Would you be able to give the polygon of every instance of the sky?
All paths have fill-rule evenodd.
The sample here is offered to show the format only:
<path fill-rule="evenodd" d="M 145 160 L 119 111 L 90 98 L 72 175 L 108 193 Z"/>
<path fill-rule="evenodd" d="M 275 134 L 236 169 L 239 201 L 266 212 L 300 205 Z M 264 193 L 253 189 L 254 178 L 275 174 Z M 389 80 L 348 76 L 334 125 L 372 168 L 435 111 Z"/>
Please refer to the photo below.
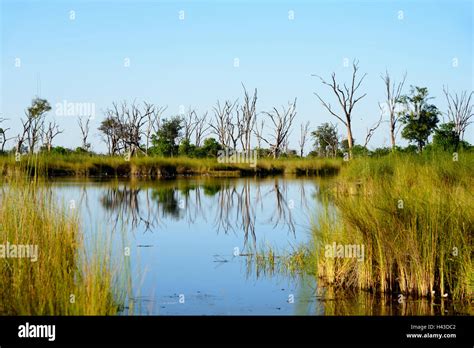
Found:
<path fill-rule="evenodd" d="M 444 84 L 452 91 L 473 90 L 474 61 L 473 56 L 473 1 L 461 0 L 437 1 L 414 0 L 406 1 L 275 1 L 259 0 L 209 1 L 50 1 L 1 0 L 0 117 L 7 118 L 11 137 L 19 132 L 24 111 L 36 95 L 47 99 L 53 106 L 47 117 L 57 122 L 64 131 L 55 140 L 55 144 L 72 148 L 79 146 L 81 141 L 76 115 L 61 114 L 58 104 L 70 103 L 95 107 L 95 116 L 91 124 L 91 141 L 95 152 L 107 150 L 97 130 L 106 110 L 115 101 L 146 102 L 169 106 L 164 116 L 169 117 L 191 106 L 199 112 L 211 111 L 217 100 L 242 99 L 242 83 L 249 90 L 258 89 L 257 109 L 261 112 L 285 105 L 296 97 L 298 112 L 290 139 L 290 148 L 298 148 L 299 125 L 309 120 L 311 131 L 324 122 L 338 122 L 322 106 L 314 94 L 318 93 L 336 107 L 337 101 L 332 93 L 314 74 L 328 79 L 334 71 L 338 80 L 350 82 L 352 60 L 358 59 L 361 73 L 368 73 L 359 91 L 368 95 L 354 107 L 353 132 L 356 143 L 363 143 L 368 128 L 378 120 L 380 113 L 378 103 L 384 101 L 384 86 L 380 76 L 386 69 L 398 81 L 407 73 L 405 93 L 411 85 L 428 87 L 433 103 L 446 112 L 446 104 L 442 90 Z M 389 124 L 383 123 L 373 136 L 369 148 L 389 145 Z M 465 139 L 474 144 L 474 124 L 466 130 Z M 343 124 L 339 124 L 339 132 L 345 133 Z M 408 144 L 398 136 L 399 144 Z"/>

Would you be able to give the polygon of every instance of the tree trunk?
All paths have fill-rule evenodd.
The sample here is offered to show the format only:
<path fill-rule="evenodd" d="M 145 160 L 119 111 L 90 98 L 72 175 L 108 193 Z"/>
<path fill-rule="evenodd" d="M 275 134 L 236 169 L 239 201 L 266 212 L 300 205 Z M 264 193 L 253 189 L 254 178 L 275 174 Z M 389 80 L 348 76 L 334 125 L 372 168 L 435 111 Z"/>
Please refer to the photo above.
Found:
<path fill-rule="evenodd" d="M 351 124 L 349 123 L 348 122 L 347 129 L 348 142 L 349 152 L 349 156 L 351 159 L 352 155 L 353 140 L 352 135 Z"/>
<path fill-rule="evenodd" d="M 395 138 L 395 129 L 392 125 L 390 129 L 390 133 L 391 141 L 392 151 L 395 151 L 395 145 L 396 147 Z"/>

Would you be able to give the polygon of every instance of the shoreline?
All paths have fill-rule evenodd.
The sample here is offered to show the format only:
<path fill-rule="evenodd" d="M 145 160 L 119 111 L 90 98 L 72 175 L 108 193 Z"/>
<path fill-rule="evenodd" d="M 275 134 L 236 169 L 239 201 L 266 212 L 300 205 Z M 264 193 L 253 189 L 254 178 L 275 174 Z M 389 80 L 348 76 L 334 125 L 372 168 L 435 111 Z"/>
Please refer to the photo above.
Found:
<path fill-rule="evenodd" d="M 5 177 L 9 177 L 19 175 L 36 176 L 52 178 L 72 177 L 111 178 L 126 178 L 171 179 L 181 177 L 207 176 L 214 177 L 263 177 L 281 175 L 312 176 L 332 176 L 338 174 L 342 165 L 342 159 L 260 159 L 254 168 L 247 163 L 239 163 L 231 164 L 219 163 L 217 159 L 205 158 L 201 159 L 182 157 L 171 158 L 155 157 L 141 157 L 133 158 L 128 161 L 120 157 L 104 156 L 58 155 L 54 156 L 44 155 L 38 156 L 34 155 L 22 158 L 18 163 L 13 156 L 0 156 L 0 174 Z"/>

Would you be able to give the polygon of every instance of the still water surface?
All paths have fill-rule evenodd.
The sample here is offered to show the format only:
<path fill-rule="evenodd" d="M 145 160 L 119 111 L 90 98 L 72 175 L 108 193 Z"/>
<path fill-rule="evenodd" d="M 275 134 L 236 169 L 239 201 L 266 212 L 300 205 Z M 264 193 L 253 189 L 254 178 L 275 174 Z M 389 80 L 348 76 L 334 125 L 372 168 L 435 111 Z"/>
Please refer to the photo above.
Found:
<path fill-rule="evenodd" d="M 131 295 L 135 314 L 166 314 L 177 315 L 198 314 L 202 315 L 227 314 L 261 315 L 306 314 L 308 308 L 300 306 L 301 302 L 316 304 L 309 291 L 301 287 L 314 287 L 311 281 L 280 274 L 268 275 L 257 274 L 254 266 L 248 263 L 246 257 L 236 255 L 262 249 L 269 246 L 283 253 L 309 240 L 311 222 L 322 205 L 315 197 L 319 185 L 313 180 L 273 178 L 269 179 L 204 179 L 200 178 L 150 182 L 111 181 L 103 182 L 60 181 L 53 184 L 53 190 L 61 202 L 74 208 L 79 212 L 82 226 L 89 241 L 96 234 L 112 236 L 115 254 L 122 252 L 130 254 L 127 268 L 131 270 Z"/>
<path fill-rule="evenodd" d="M 313 276 L 262 272 L 246 257 L 240 255 L 271 247 L 279 255 L 287 253 L 310 241 L 311 227 L 324 207 L 318 193 L 321 181 L 315 179 L 285 178 L 258 178 L 199 178 L 156 181 L 91 181 L 61 180 L 52 183 L 52 190 L 61 202 L 78 213 L 89 249 L 93 252 L 106 250 L 108 245 L 112 250 L 112 259 L 123 278 L 122 286 L 128 295 L 123 314 L 184 315 L 436 315 L 466 313 L 466 309 L 451 303 L 434 303 L 424 300 L 398 302 L 396 297 L 382 298 L 363 292 L 356 293 L 319 287 Z"/>

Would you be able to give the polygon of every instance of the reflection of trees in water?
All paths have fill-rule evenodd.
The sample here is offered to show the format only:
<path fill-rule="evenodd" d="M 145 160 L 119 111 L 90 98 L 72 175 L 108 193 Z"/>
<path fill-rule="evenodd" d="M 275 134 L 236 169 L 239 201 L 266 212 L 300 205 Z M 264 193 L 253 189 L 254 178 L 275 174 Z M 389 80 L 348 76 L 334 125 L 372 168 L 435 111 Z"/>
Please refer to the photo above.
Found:
<path fill-rule="evenodd" d="M 206 221 L 210 212 L 215 211 L 214 221 L 216 229 L 225 233 L 240 231 L 244 233 L 244 246 L 248 244 L 249 239 L 256 244 L 256 210 L 273 209 L 270 220 L 274 228 L 284 225 L 292 233 L 296 232 L 292 212 L 293 206 L 296 196 L 289 201 L 287 181 L 276 178 L 271 185 L 252 179 L 245 179 L 237 181 L 226 180 L 197 182 L 178 181 L 144 189 L 125 185 L 108 187 L 100 199 L 102 206 L 108 211 L 113 212 L 111 217 L 116 227 L 117 222 L 131 223 L 132 229 L 144 224 L 146 230 L 151 230 L 164 222 L 160 217 L 186 221 L 190 224 L 194 223 L 198 217 Z M 203 197 L 214 197 L 211 209 L 203 205 Z M 299 191 L 302 201 L 306 198 L 303 185 Z"/>
<path fill-rule="evenodd" d="M 251 199 L 251 185 L 249 180 L 245 180 L 241 188 L 228 184 L 220 186 L 222 188 L 218 191 L 217 204 L 218 202 L 215 223 L 218 231 L 222 230 L 226 233 L 238 229 L 244 231 L 244 246 L 246 245 L 250 235 L 254 244 L 256 240 L 255 229 L 255 224 L 256 214 L 253 206 L 256 201 Z"/>
<path fill-rule="evenodd" d="M 281 224 L 285 224 L 288 228 L 294 235 L 295 231 L 295 227 L 293 219 L 292 210 L 294 207 L 294 199 L 288 200 L 288 187 L 286 182 L 280 183 L 278 179 L 275 179 L 273 187 L 269 194 L 273 192 L 275 195 L 276 201 L 274 213 L 270 219 L 271 222 L 274 223 L 274 229 Z"/>
<path fill-rule="evenodd" d="M 233 210 L 234 204 L 234 198 L 237 193 L 235 186 L 231 186 L 227 183 L 222 185 L 220 190 L 218 191 L 217 202 L 217 206 L 215 220 L 215 224 L 217 228 L 217 231 L 223 230 L 226 234 L 230 231 L 235 231 L 233 224 L 230 217 Z"/>
<path fill-rule="evenodd" d="M 159 210 L 163 217 L 170 217 L 179 220 L 181 216 L 180 211 L 180 205 L 177 197 L 178 193 L 176 189 L 171 187 L 171 188 L 165 187 L 167 188 L 153 189 L 152 192 L 152 199 L 158 203 Z"/>
<path fill-rule="evenodd" d="M 146 231 L 150 230 L 159 223 L 158 216 L 155 212 L 151 203 L 150 205 L 150 198 L 149 191 L 145 189 L 144 206 L 144 212 L 141 211 L 139 197 L 141 192 L 142 192 L 140 188 L 130 187 L 125 186 L 116 186 L 107 188 L 100 199 L 102 206 L 107 210 L 114 213 L 109 216 L 114 225 L 112 226 L 115 228 L 118 222 L 126 224 L 130 223 L 132 228 L 136 228 L 142 223 Z"/>
<path fill-rule="evenodd" d="M 202 195 L 212 197 L 221 189 L 220 185 L 209 183 L 210 184 L 205 183 L 200 185 L 190 183 L 185 185 L 179 189 L 182 196 L 183 202 L 183 208 L 185 216 L 186 221 L 190 224 L 195 222 L 198 217 L 202 218 L 206 223 L 207 221 L 206 214 L 202 204 Z"/>
<path fill-rule="evenodd" d="M 300 205 L 306 210 L 304 211 L 309 211 L 310 209 L 309 204 L 308 206 L 308 201 L 306 193 L 305 182 L 301 180 L 299 189 L 300 193 Z"/>
<path fill-rule="evenodd" d="M 255 219 L 256 217 L 255 212 L 251 198 L 250 182 L 247 179 L 241 190 L 240 195 L 238 195 L 238 204 L 237 217 L 240 213 L 240 226 L 244 232 L 244 246 L 248 243 L 249 234 L 252 238 L 253 245 L 257 244 L 256 243 L 255 226 Z"/>
<path fill-rule="evenodd" d="M 272 186 L 266 193 L 262 194 L 262 187 L 261 182 L 246 178 L 240 187 L 227 185 L 222 186 L 218 194 L 218 210 L 216 216 L 216 223 L 218 230 L 231 231 L 238 229 L 244 232 L 244 247 L 251 237 L 254 246 L 256 243 L 256 234 L 255 230 L 256 214 L 256 207 L 259 207 L 261 211 L 270 207 L 265 204 L 263 198 L 267 199 L 273 209 L 270 220 L 275 228 L 282 225 L 286 226 L 289 232 L 295 234 L 295 227 L 292 210 L 294 207 L 294 200 L 290 203 L 288 200 L 288 186 L 285 180 L 281 181 L 276 177 Z M 305 194 L 304 190 L 300 190 L 300 194 Z M 230 216 L 236 216 L 233 222 Z"/>

